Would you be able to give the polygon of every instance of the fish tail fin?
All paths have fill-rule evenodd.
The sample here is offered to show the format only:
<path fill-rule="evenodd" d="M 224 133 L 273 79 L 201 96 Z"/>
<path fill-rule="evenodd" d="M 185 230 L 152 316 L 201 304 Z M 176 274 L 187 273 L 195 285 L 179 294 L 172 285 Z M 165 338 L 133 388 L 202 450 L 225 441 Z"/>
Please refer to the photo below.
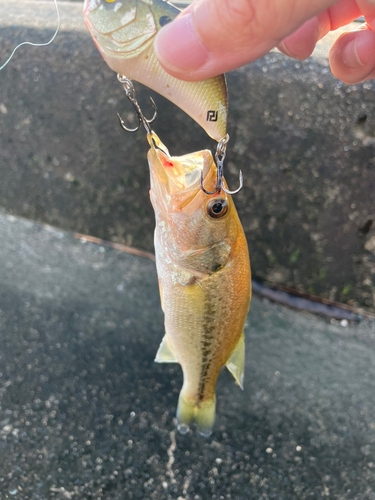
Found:
<path fill-rule="evenodd" d="M 181 390 L 179 398 L 176 416 L 177 420 L 177 427 L 178 431 L 182 434 L 186 434 L 189 430 L 190 424 L 194 421 L 195 415 L 195 402 L 190 401 L 183 396 L 183 390 Z"/>
<path fill-rule="evenodd" d="M 200 403 L 196 408 L 195 416 L 195 420 L 199 434 L 204 437 L 208 438 L 211 434 L 215 419 L 216 405 L 216 396 L 214 395 L 211 399 Z"/>
<path fill-rule="evenodd" d="M 215 419 L 216 401 L 216 397 L 215 395 L 209 400 L 197 403 L 196 401 L 190 401 L 183 396 L 183 391 L 181 391 L 178 404 L 177 413 L 177 429 L 182 434 L 186 434 L 188 431 L 191 423 L 195 421 L 197 428 L 199 434 L 204 437 L 209 437 L 211 434 Z"/>

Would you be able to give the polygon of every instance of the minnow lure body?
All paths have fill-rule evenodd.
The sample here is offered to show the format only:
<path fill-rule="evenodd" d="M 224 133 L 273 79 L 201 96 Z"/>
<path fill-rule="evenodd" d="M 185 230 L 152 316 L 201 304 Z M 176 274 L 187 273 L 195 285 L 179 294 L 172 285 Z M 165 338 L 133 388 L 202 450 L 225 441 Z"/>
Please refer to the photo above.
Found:
<path fill-rule="evenodd" d="M 250 303 L 251 291 L 250 264 L 246 239 L 231 196 L 223 192 L 208 196 L 200 188 L 201 172 L 207 188 L 214 188 L 216 180 L 216 167 L 210 151 L 206 150 L 179 157 L 171 157 L 154 132 L 150 132 L 147 137 L 151 146 L 148 156 L 151 178 L 151 189 L 150 194 L 156 218 L 155 249 L 162 307 L 165 315 L 165 335 L 156 357 L 156 362 L 178 362 L 182 366 L 184 381 L 178 404 L 177 417 L 179 430 L 184 434 L 194 420 L 201 435 L 208 436 L 211 432 L 215 417 L 215 386 L 221 368 L 225 364 L 242 388 L 243 380 L 245 348 L 243 330 Z"/>
<path fill-rule="evenodd" d="M 110 68 L 119 74 L 141 83 L 154 90 L 178 106 L 195 120 L 214 139 L 218 141 L 226 135 L 228 110 L 226 81 L 224 75 L 217 76 L 200 82 L 188 82 L 176 79 L 165 72 L 156 58 L 153 48 L 153 43 L 155 35 L 164 25 L 172 20 L 179 14 L 180 10 L 161 0 L 85 0 L 83 13 L 86 24 L 100 52 Z"/>

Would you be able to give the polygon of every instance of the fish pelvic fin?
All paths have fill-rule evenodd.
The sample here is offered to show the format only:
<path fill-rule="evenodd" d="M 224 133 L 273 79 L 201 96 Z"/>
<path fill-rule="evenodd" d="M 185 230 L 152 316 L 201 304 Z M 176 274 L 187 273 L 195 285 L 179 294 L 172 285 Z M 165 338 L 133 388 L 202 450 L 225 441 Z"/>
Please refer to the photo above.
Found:
<path fill-rule="evenodd" d="M 244 376 L 245 356 L 245 347 L 244 332 L 242 333 L 239 340 L 234 350 L 226 363 L 228 369 L 235 379 L 236 382 L 240 387 L 243 391 Z"/>
<path fill-rule="evenodd" d="M 208 438 L 211 434 L 215 419 L 216 403 L 216 398 L 215 394 L 210 400 L 200 402 L 190 401 L 183 396 L 183 391 L 181 391 L 178 404 L 177 413 L 177 429 L 182 434 L 186 434 L 192 422 L 196 423 L 198 433 L 203 437 Z"/>
<path fill-rule="evenodd" d="M 166 336 L 164 336 L 158 350 L 154 361 L 158 363 L 178 363 L 178 362 L 168 343 Z"/>

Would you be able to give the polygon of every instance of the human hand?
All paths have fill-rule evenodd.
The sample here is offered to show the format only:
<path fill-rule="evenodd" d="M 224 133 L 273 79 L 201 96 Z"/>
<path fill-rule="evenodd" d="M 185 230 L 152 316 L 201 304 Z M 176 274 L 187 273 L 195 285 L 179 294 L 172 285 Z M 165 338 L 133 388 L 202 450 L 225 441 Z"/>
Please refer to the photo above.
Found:
<path fill-rule="evenodd" d="M 316 43 L 329 32 L 347 24 L 364 14 L 367 23 L 355 31 L 345 33 L 336 40 L 331 49 L 329 59 L 333 74 L 347 84 L 357 83 L 375 77 L 375 0 L 201 0 L 197 0 L 186 9 L 171 23 L 166 25 L 157 35 L 155 41 L 155 53 L 164 69 L 173 76 L 185 80 L 194 81 L 204 79 L 237 68 L 262 56 L 276 46 L 285 54 L 298 59 L 304 59 L 311 55 Z"/>

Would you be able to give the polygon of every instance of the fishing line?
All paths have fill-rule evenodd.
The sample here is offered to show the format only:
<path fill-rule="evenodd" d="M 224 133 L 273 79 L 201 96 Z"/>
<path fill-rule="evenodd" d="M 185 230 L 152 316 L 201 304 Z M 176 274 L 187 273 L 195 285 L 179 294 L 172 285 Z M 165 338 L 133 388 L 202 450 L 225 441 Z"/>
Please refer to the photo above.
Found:
<path fill-rule="evenodd" d="M 37 47 L 46 46 L 47 46 L 53 42 L 57 35 L 59 31 L 60 27 L 60 16 L 58 7 L 57 0 L 53 0 L 55 5 L 57 16 L 57 27 L 52 37 L 48 42 L 42 43 L 36 43 L 27 41 L 23 42 L 16 46 L 11 54 L 4 64 L 0 67 L 0 71 L 10 62 L 18 48 L 24 45 L 29 45 Z"/>

